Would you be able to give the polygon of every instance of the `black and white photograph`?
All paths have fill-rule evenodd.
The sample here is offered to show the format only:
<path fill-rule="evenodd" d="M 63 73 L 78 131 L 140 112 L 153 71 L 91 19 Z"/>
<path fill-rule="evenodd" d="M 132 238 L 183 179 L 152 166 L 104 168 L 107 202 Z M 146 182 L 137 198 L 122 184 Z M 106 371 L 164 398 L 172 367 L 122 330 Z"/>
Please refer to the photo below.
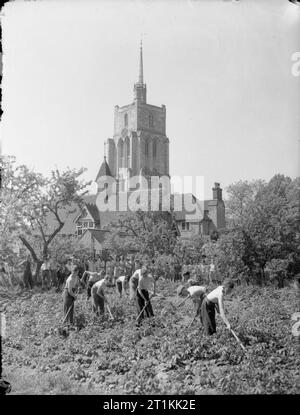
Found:
<path fill-rule="evenodd" d="M 146 397 L 143 409 L 161 411 L 188 409 L 200 413 L 194 399 L 200 395 L 299 395 L 300 385 L 300 0 L 116 0 L 7 1 L 1 8 L 1 46 L 0 205 L 0 395 L 98 395 L 102 403 L 98 409 L 138 413 L 141 405 L 133 398 Z"/>

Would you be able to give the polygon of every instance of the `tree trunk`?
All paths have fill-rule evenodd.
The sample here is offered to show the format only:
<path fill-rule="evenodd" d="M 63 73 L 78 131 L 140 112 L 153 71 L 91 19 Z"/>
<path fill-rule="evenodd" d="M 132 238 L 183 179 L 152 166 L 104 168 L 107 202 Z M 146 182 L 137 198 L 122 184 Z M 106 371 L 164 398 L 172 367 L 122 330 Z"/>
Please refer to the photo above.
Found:
<path fill-rule="evenodd" d="M 34 280 L 35 284 L 42 282 L 39 279 L 39 275 L 42 264 L 42 261 L 38 260 L 34 263 L 36 263 L 36 267 L 34 275 Z"/>

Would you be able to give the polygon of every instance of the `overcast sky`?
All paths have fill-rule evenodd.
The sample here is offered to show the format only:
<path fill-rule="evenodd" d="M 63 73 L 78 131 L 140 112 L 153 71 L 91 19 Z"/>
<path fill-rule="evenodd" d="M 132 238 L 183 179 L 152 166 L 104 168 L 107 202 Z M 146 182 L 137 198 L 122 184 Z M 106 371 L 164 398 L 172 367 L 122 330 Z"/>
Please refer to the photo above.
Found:
<path fill-rule="evenodd" d="M 261 178 L 269 180 L 276 172 L 295 177 L 299 174 L 300 99 L 300 78 L 292 75 L 292 54 L 300 49 L 300 8 L 285 0 L 197 1 L 73 1 L 8 2 L 2 10 L 2 38 L 4 55 L 1 136 L 3 153 L 15 155 L 18 161 L 46 174 L 54 167 L 88 167 L 85 179 L 94 180 L 104 156 L 104 140 L 113 135 L 114 105 L 125 105 L 133 101 L 133 83 L 137 81 L 139 45 L 141 33 L 143 37 L 144 63 L 144 80 L 147 85 L 147 103 L 160 106 L 165 103 L 167 112 L 167 135 L 170 140 L 170 175 L 204 176 L 206 198 L 211 198 L 211 188 L 216 180 L 224 187 L 237 180 Z"/>

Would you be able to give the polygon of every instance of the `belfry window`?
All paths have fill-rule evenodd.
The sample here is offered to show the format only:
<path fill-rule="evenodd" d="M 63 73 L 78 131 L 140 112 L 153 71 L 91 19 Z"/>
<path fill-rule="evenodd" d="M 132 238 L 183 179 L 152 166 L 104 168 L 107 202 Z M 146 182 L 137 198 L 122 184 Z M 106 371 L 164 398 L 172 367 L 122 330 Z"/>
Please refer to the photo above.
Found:
<path fill-rule="evenodd" d="M 149 144 L 147 140 L 145 143 L 145 157 L 148 158 L 149 154 Z"/>
<path fill-rule="evenodd" d="M 124 118 L 124 124 L 126 128 L 128 125 L 128 115 L 129 114 L 125 113 Z"/>
<path fill-rule="evenodd" d="M 124 144 L 125 143 L 121 142 L 120 147 L 120 155 L 122 159 L 124 156 Z"/>
<path fill-rule="evenodd" d="M 155 139 L 153 142 L 153 158 L 156 158 L 156 153 L 157 147 Z"/>
<path fill-rule="evenodd" d="M 149 127 L 152 128 L 153 128 L 154 124 L 153 123 L 153 114 L 149 114 Z"/>

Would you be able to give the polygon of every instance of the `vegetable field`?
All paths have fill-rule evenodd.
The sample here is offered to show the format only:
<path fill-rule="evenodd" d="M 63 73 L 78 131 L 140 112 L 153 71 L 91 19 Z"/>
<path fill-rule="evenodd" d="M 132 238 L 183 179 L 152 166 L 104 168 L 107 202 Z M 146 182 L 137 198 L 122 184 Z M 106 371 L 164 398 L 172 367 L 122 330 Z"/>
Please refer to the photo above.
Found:
<path fill-rule="evenodd" d="M 211 337 L 204 336 L 198 317 L 188 329 L 193 316 L 193 308 L 190 299 L 179 307 L 174 306 L 182 299 L 176 297 L 176 283 L 160 281 L 157 288 L 158 295 L 152 301 L 156 319 L 147 319 L 138 329 L 135 324 L 137 314 L 135 305 L 126 298 L 119 299 L 112 287 L 109 292 L 110 307 L 115 319 L 111 321 L 107 313 L 104 318 L 94 318 L 91 313 L 91 304 L 86 302 L 86 292 L 80 294 L 75 304 L 76 329 L 69 332 L 61 330 L 62 310 L 62 294 L 53 292 L 41 292 L 37 289 L 29 293 L 1 295 L 1 308 L 6 310 L 6 335 L 3 341 L 3 377 L 12 384 L 12 394 L 224 394 L 294 394 L 300 392 L 300 343 L 291 333 L 291 314 L 299 309 L 299 300 L 292 288 L 275 289 L 271 287 L 261 288 L 253 286 L 235 288 L 225 304 L 226 314 L 233 328 L 246 348 L 246 354 L 217 316 L 217 333 Z"/>

